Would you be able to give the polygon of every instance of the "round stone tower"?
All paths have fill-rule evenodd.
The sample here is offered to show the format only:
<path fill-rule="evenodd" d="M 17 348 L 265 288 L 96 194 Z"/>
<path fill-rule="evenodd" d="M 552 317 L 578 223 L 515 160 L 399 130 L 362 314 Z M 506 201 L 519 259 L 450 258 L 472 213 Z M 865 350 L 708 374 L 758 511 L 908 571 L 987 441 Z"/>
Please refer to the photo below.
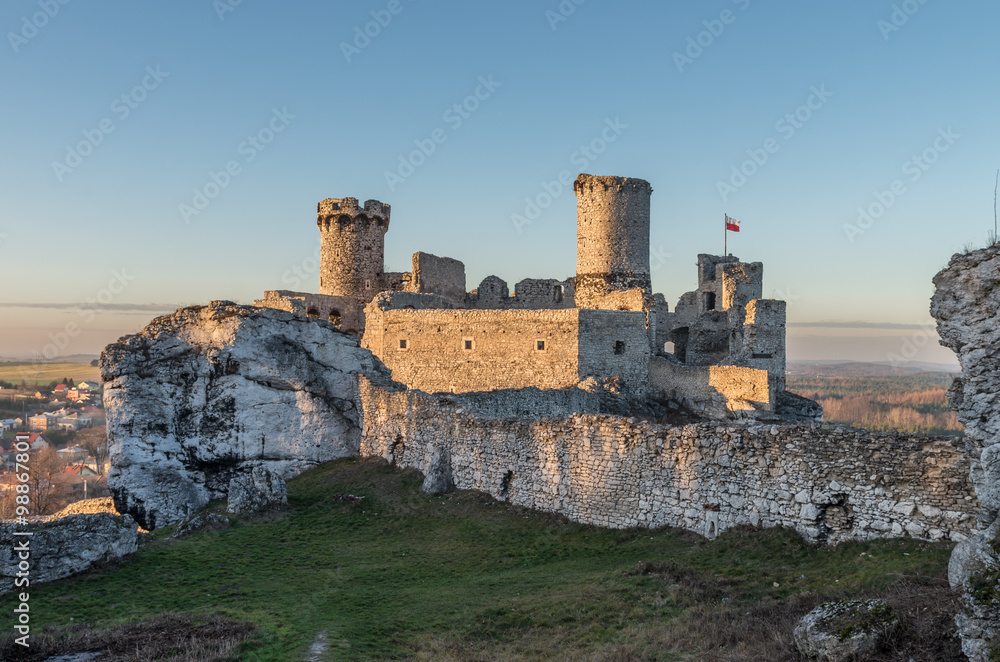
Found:
<path fill-rule="evenodd" d="M 320 294 L 353 298 L 361 305 L 366 305 L 379 293 L 384 267 L 384 238 L 389 226 L 391 209 L 389 205 L 373 200 L 366 201 L 363 209 L 356 198 L 325 199 L 318 204 L 318 225 L 321 235 Z"/>
<path fill-rule="evenodd" d="M 644 300 L 651 297 L 650 260 L 650 202 L 652 189 L 649 183 L 641 179 L 580 174 L 573 187 L 578 199 L 578 244 L 577 275 L 575 284 L 577 308 L 603 308 L 616 305 L 611 301 L 604 301 L 609 295 L 636 289 L 642 290 Z"/>

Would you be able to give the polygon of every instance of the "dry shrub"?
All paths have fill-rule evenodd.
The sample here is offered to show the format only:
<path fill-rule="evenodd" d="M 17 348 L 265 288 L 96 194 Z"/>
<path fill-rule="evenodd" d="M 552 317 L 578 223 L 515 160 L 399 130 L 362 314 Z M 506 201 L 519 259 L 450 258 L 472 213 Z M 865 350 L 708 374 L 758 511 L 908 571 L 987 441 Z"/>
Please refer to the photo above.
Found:
<path fill-rule="evenodd" d="M 96 630 L 84 625 L 58 629 L 46 629 L 42 633 L 31 636 L 29 650 L 15 643 L 15 635 L 5 633 L 0 639 L 0 661 L 39 662 L 52 656 L 88 652 L 100 652 L 99 662 L 223 662 L 236 654 L 243 643 L 250 639 L 257 627 L 252 623 L 235 621 L 216 617 L 202 623 L 189 617 L 167 614 L 150 621 L 127 624 L 103 630 Z"/>

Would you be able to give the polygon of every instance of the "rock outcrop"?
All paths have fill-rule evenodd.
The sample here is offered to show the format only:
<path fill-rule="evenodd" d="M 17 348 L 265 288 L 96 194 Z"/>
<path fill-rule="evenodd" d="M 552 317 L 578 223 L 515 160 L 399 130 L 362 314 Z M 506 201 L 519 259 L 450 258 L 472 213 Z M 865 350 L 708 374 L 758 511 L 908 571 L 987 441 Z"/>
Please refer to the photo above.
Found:
<path fill-rule="evenodd" d="M 956 618 L 966 655 L 973 661 L 987 661 L 1000 652 L 1000 561 L 998 541 L 1000 504 L 1000 244 L 989 248 L 954 256 L 947 267 L 934 278 L 936 290 L 930 311 L 937 321 L 942 344 L 956 352 L 963 374 L 955 381 L 949 393 L 949 400 L 959 419 L 965 426 L 971 465 L 970 476 L 981 503 L 979 519 L 983 531 L 956 547 L 949 569 L 949 579 L 953 587 L 963 591 L 965 608 Z"/>
<path fill-rule="evenodd" d="M 176 528 L 170 537 L 173 539 L 181 539 L 197 533 L 209 532 L 225 530 L 231 528 L 232 524 L 229 518 L 222 514 L 211 512 L 194 514 L 195 515 L 181 522 Z"/>
<path fill-rule="evenodd" d="M 9 522 L 0 523 L 0 595 L 13 590 L 17 579 L 25 577 L 25 568 L 31 584 L 53 581 L 84 571 L 96 563 L 119 559 L 135 552 L 138 547 L 139 536 L 137 524 L 129 515 L 117 516 L 102 513 L 70 515 L 66 517 L 33 521 L 24 526 Z M 18 569 L 21 562 L 28 564 L 23 568 Z"/>
<path fill-rule="evenodd" d="M 152 322 L 140 333 L 125 337 L 105 349 L 101 361 L 112 468 L 108 480 L 118 511 L 131 514 L 146 530 L 181 521 L 212 500 L 226 497 L 231 479 L 261 465 L 286 479 L 327 461 L 357 454 L 360 443 L 360 408 L 356 400 L 358 372 L 378 378 L 387 371 L 354 337 L 338 331 L 332 324 L 279 311 L 237 305 L 230 302 L 214 302 L 207 306 L 186 308 Z"/>
<path fill-rule="evenodd" d="M 900 622 L 886 603 L 878 599 L 859 602 L 834 602 L 821 605 L 802 618 L 794 632 L 794 639 L 799 650 L 805 657 L 816 659 L 822 662 L 840 662 L 857 659 L 857 656 L 875 653 L 889 637 L 899 628 Z"/>
<path fill-rule="evenodd" d="M 248 516 L 283 508 L 288 505 L 287 486 L 282 477 L 263 467 L 257 466 L 248 473 L 238 475 L 231 480 L 229 486 L 227 512 L 238 515 Z"/>

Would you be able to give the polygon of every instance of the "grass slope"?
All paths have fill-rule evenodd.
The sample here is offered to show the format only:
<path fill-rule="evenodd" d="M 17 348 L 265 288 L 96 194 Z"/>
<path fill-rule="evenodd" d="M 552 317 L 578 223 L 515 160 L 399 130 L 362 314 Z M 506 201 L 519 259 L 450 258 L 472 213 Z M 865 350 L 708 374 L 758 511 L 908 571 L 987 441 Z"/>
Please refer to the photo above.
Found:
<path fill-rule="evenodd" d="M 17 362 L 13 363 L 0 363 L 0 381 L 4 381 L 19 385 L 23 379 L 33 386 L 46 386 L 53 381 L 61 382 L 65 378 L 72 378 L 77 383 L 84 381 L 93 381 L 100 382 L 100 372 L 98 368 L 84 363 L 46 363 Z"/>
<path fill-rule="evenodd" d="M 169 540 L 164 529 L 132 559 L 67 580 L 32 588 L 31 605 L 34 626 L 109 626 L 174 617 L 256 623 L 257 630 L 237 659 L 259 661 L 305 660 L 318 633 L 325 633 L 327 651 L 315 659 L 330 660 L 796 660 L 790 629 L 806 611 L 829 598 L 885 595 L 903 613 L 907 628 L 881 660 L 962 660 L 957 644 L 949 638 L 956 604 L 944 581 L 951 545 L 902 540 L 814 548 L 788 530 L 734 530 L 711 542 L 675 529 L 612 531 L 572 524 L 561 518 L 506 505 L 469 491 L 428 498 L 420 492 L 421 476 L 372 460 L 343 460 L 323 466 L 289 482 L 291 511 L 180 540 Z M 0 600 L 0 609 L 10 614 L 14 601 Z M 343 495 L 364 496 L 357 504 Z"/>

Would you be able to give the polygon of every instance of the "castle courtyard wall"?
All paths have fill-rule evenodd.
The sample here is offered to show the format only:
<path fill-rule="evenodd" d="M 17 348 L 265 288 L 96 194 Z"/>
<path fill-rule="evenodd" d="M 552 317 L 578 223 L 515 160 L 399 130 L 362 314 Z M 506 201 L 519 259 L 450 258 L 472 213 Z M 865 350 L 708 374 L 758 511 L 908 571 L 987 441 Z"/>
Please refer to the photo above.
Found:
<path fill-rule="evenodd" d="M 583 414 L 551 419 L 483 418 L 443 399 L 411 391 L 392 391 L 375 386 L 362 377 L 359 387 L 364 416 L 361 455 L 385 458 L 401 467 L 431 472 L 445 456 L 456 488 L 479 490 L 510 503 L 563 515 L 576 522 L 612 528 L 676 526 L 711 537 L 734 526 L 792 527 L 810 541 L 834 543 L 842 540 L 908 536 L 931 540 L 964 540 L 973 530 L 978 503 L 969 480 L 969 464 L 960 439 L 871 432 L 829 425 L 760 426 L 707 424 L 669 427 L 617 416 Z"/>
<path fill-rule="evenodd" d="M 367 309 L 368 324 L 363 342 L 392 372 L 392 378 L 410 388 L 428 392 L 467 392 L 530 388 L 561 389 L 574 387 L 587 377 L 618 378 L 621 386 L 636 394 L 644 392 L 648 374 L 649 346 L 644 313 L 570 309 L 551 310 L 385 309 L 371 304 Z"/>

